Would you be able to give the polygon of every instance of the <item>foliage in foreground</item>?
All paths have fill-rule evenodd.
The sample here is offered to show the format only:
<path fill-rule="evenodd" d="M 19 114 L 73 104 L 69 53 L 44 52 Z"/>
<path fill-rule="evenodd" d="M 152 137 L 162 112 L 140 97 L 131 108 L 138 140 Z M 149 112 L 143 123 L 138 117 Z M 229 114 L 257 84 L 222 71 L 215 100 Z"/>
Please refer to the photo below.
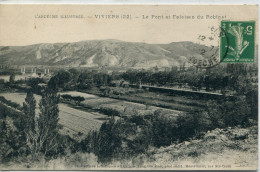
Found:
<path fill-rule="evenodd" d="M 42 98 L 39 104 L 40 114 L 38 115 L 35 114 L 36 102 L 32 92 L 28 92 L 24 103 L 23 104 L 23 111 L 21 112 L 11 109 L 3 104 L 0 104 L 1 119 L 0 123 L 1 131 L 2 136 L 0 142 L 0 160 L 3 162 L 7 162 L 14 159 L 18 157 L 30 158 L 34 161 L 42 158 L 49 159 L 60 156 L 65 154 L 65 150 L 67 149 L 67 145 L 70 145 L 72 141 L 68 136 L 63 136 L 59 134 L 60 125 L 58 123 L 59 118 L 58 117 L 59 110 L 58 107 L 59 97 L 54 90 L 47 89 L 42 93 Z"/>
<path fill-rule="evenodd" d="M 58 110 L 57 105 L 59 98 L 55 92 L 45 90 L 40 105 L 40 117 L 35 116 L 35 100 L 32 94 L 28 92 L 22 111 L 28 115 L 23 116 L 15 111 L 0 105 L 1 115 L 1 135 L 5 136 L 0 139 L 1 148 L 0 153 L 2 163 L 6 163 L 11 160 L 22 157 L 36 163 L 44 159 L 49 162 L 55 159 L 62 159 L 66 158 L 69 163 L 68 157 L 74 157 L 80 161 L 83 156 L 93 153 L 96 159 L 94 163 L 109 164 L 113 161 L 119 161 L 129 159 L 139 155 L 146 155 L 152 147 L 159 148 L 176 144 L 193 139 L 198 139 L 204 136 L 206 132 L 218 128 L 222 128 L 240 126 L 245 127 L 253 125 L 257 118 L 257 111 L 252 111 L 253 104 L 247 103 L 248 99 L 241 97 L 237 97 L 237 100 L 232 99 L 228 99 L 222 103 L 213 101 L 208 103 L 208 109 L 190 114 L 180 114 L 177 116 L 167 116 L 158 110 L 151 114 L 147 115 L 141 115 L 135 114 L 131 116 L 122 118 L 117 116 L 112 116 L 110 120 L 102 124 L 100 130 L 89 133 L 85 139 L 80 142 L 71 139 L 58 133 L 59 128 L 58 121 Z M 20 116 L 23 118 L 16 118 Z"/>
<path fill-rule="evenodd" d="M 245 100 L 240 97 L 236 101 L 228 99 L 222 103 L 213 102 L 209 102 L 208 109 L 204 111 L 201 111 L 190 114 L 179 114 L 179 116 L 166 116 L 157 110 L 153 114 L 141 116 L 142 115 L 134 115 L 123 119 L 113 117 L 102 125 L 99 131 L 94 131 L 89 134 L 86 139 L 81 142 L 81 151 L 90 153 L 93 152 L 98 158 L 99 162 L 108 163 L 112 160 L 116 160 L 127 159 L 141 154 L 145 154 L 150 147 L 154 147 L 158 148 L 175 144 L 192 139 L 198 139 L 204 136 L 205 133 L 216 128 L 222 128 L 239 126 L 246 127 L 254 125 L 257 118 L 257 113 L 251 114 L 250 106 L 245 104 Z"/>

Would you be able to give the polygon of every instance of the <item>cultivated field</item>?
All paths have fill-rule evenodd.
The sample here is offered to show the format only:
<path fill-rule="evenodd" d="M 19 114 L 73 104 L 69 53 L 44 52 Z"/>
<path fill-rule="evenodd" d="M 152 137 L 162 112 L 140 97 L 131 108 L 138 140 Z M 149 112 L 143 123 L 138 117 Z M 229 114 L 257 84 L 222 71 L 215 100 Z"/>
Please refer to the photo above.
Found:
<path fill-rule="evenodd" d="M 59 114 L 59 118 L 60 118 L 59 122 L 63 127 L 63 128 L 60 132 L 71 136 L 75 138 L 76 137 L 78 137 L 78 133 L 80 132 L 86 135 L 89 131 L 99 129 L 102 124 L 107 118 L 107 116 L 97 112 L 88 111 L 90 112 L 88 112 L 80 110 L 70 107 L 66 104 L 60 103 L 59 106 L 60 113 Z M 3 96 L 8 100 L 18 103 L 22 105 L 25 100 L 26 94 L 24 93 L 0 93 L 0 96 Z M 39 112 L 38 105 L 38 104 L 40 100 L 40 96 L 36 95 L 35 96 L 37 103 L 37 111 L 35 112 Z"/>
<path fill-rule="evenodd" d="M 176 94 L 172 92 L 162 91 L 159 92 L 155 91 L 149 91 L 146 89 L 131 88 L 125 87 L 127 88 L 121 87 L 105 87 L 107 88 L 98 89 L 86 90 L 88 94 L 93 94 L 102 96 L 105 95 L 105 96 L 113 99 L 122 101 L 138 103 L 139 104 L 150 105 L 150 107 L 157 107 L 174 110 L 177 111 L 188 112 L 192 112 L 202 110 L 204 109 L 209 99 L 215 99 L 218 97 L 202 97 L 199 95 L 188 95 Z"/>
<path fill-rule="evenodd" d="M 136 113 L 140 115 L 144 115 L 147 114 L 152 113 L 157 110 L 163 111 L 161 112 L 166 115 L 177 116 L 181 111 L 174 110 L 170 109 L 157 107 L 155 106 L 151 106 L 145 105 L 141 103 L 136 103 L 127 101 L 123 101 L 118 99 L 105 97 L 101 97 L 86 93 L 79 92 L 75 91 L 71 91 L 69 92 L 63 92 L 60 94 L 67 94 L 73 96 L 80 96 L 85 98 L 85 100 L 79 105 L 86 107 L 96 110 L 105 109 L 110 109 L 118 111 L 121 114 L 126 116 L 130 116 Z"/>
<path fill-rule="evenodd" d="M 86 99 L 80 103 L 80 107 L 75 107 L 68 104 L 60 103 L 59 106 L 59 122 L 63 127 L 63 129 L 59 131 L 63 134 L 69 135 L 75 138 L 80 138 L 81 133 L 84 135 L 88 133 L 89 131 L 99 129 L 103 122 L 109 118 L 109 116 L 103 114 L 98 112 L 103 110 L 101 109 L 111 109 L 120 112 L 120 114 L 127 116 L 138 114 L 141 115 L 150 114 L 159 109 L 165 115 L 177 116 L 181 112 L 174 110 L 152 106 L 145 105 L 140 103 L 136 103 L 110 98 L 105 97 L 101 97 L 90 94 L 74 91 L 68 91 L 70 92 L 65 92 L 59 93 L 62 95 L 67 94 L 73 96 L 80 96 Z M 0 96 L 4 96 L 8 100 L 18 103 L 22 106 L 22 105 L 25 100 L 26 94 L 24 93 L 1 93 Z M 36 113 L 39 113 L 39 107 L 38 102 L 39 104 L 41 98 L 39 95 L 35 95 L 36 100 L 37 102 L 37 106 Z M 83 107 L 85 107 L 83 111 L 81 108 Z"/>

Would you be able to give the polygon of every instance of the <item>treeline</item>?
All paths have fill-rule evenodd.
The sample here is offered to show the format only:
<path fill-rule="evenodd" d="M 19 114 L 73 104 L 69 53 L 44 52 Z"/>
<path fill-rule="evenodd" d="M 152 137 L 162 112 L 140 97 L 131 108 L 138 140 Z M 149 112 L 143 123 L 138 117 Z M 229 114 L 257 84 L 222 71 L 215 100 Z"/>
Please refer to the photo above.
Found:
<path fill-rule="evenodd" d="M 161 71 L 155 72 L 130 70 L 126 72 L 121 75 L 124 80 L 128 81 L 133 84 L 142 84 L 158 86 L 176 86 L 180 87 L 187 86 L 194 89 L 201 89 L 203 88 L 207 90 L 236 90 L 243 83 L 251 82 L 251 78 L 246 77 L 253 69 L 247 70 L 245 65 L 241 64 L 242 65 L 232 66 L 232 70 L 228 69 L 231 66 L 223 67 L 213 68 L 205 70 L 201 70 L 193 68 L 189 68 L 184 71 L 179 71 L 175 68 L 173 68 L 169 71 Z"/>
<path fill-rule="evenodd" d="M 62 89 L 71 89 L 75 88 L 86 89 L 91 89 L 92 87 L 109 86 L 112 80 L 112 76 L 108 74 L 102 72 L 88 71 L 89 70 L 83 71 L 79 71 L 75 69 L 71 69 L 67 71 L 63 70 L 61 70 L 55 75 L 50 79 L 49 84 L 50 87 L 54 87 Z"/>
<path fill-rule="evenodd" d="M 228 90 L 236 91 L 242 84 L 251 83 L 252 78 L 247 76 L 255 70 L 243 64 L 239 64 L 235 66 L 231 64 L 232 65 L 222 66 L 205 70 L 197 69 L 191 67 L 185 70 L 176 70 L 178 69 L 173 67 L 171 70 L 165 71 L 134 70 L 129 70 L 123 73 L 115 72 L 108 74 L 104 72 L 96 71 L 90 71 L 86 70 L 80 71 L 76 69 L 71 69 L 67 71 L 63 70 L 59 71 L 51 80 L 51 83 L 56 86 L 63 89 L 70 89 L 75 88 L 86 89 L 90 89 L 94 87 L 109 86 L 113 86 L 115 85 L 114 81 L 127 81 L 131 84 L 142 84 L 158 86 L 172 86 L 185 87 L 187 86 L 193 89 L 219 90 L 223 91 Z"/>
<path fill-rule="evenodd" d="M 80 89 L 91 89 L 95 87 L 105 87 L 110 86 L 112 87 L 116 85 L 115 82 L 120 81 L 120 86 L 122 86 L 123 81 L 127 81 L 131 84 L 142 84 L 158 86 L 170 86 L 187 87 L 198 90 L 203 89 L 210 90 L 233 91 L 240 89 L 240 86 L 244 84 L 252 84 L 252 78 L 247 76 L 256 71 L 251 67 L 247 67 L 246 64 L 230 64 L 226 66 L 220 66 L 204 70 L 193 68 L 192 67 L 185 70 L 179 70 L 175 67 L 173 67 L 169 70 L 162 71 L 140 70 L 129 70 L 123 73 L 119 72 L 113 72 L 110 74 L 102 71 L 88 70 L 78 70 L 74 68 L 67 70 L 60 70 L 56 72 L 54 76 L 50 79 L 49 86 L 65 90 Z M 45 84 L 49 82 L 47 81 L 41 78 L 32 78 L 26 81 L 14 81 L 15 76 L 13 73 L 10 77 L 10 85 L 18 84 L 24 82 L 34 90 L 32 91 L 40 93 L 44 86 L 40 86 L 41 83 Z"/>

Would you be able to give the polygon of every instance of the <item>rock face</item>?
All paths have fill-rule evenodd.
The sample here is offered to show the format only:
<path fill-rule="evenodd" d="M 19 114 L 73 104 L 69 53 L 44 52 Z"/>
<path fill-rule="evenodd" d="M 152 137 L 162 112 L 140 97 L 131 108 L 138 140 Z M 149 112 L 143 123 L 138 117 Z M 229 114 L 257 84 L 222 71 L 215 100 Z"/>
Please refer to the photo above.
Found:
<path fill-rule="evenodd" d="M 178 66 L 182 65 L 187 61 L 187 57 L 193 56 L 198 58 L 201 57 L 199 50 L 202 49 L 210 49 L 208 47 L 190 42 L 181 42 L 166 44 L 151 44 L 141 43 L 125 42 L 117 40 L 95 40 L 91 41 L 84 41 L 72 43 L 39 44 L 24 46 L 12 46 L 0 47 L 0 59 L 2 63 L 8 63 L 12 65 L 60 65 L 76 67 L 80 66 L 83 67 L 95 67 L 102 66 L 132 68 L 148 68 L 157 66 L 160 67 L 165 67 Z"/>

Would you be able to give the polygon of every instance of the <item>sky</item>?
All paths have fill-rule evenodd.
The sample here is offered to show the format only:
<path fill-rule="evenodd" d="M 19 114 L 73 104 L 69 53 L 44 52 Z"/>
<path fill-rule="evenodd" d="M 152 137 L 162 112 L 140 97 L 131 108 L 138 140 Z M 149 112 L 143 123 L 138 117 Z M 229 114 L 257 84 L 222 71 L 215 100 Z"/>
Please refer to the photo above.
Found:
<path fill-rule="evenodd" d="M 90 40 L 116 39 L 131 42 L 142 42 L 154 44 L 165 44 L 173 42 L 190 41 L 207 45 L 218 45 L 219 41 L 217 35 L 212 33 L 212 27 L 219 28 L 221 20 L 245 21 L 252 20 L 257 20 L 258 14 L 256 5 L 251 5 L 223 6 L 219 5 L 213 6 L 202 5 L 198 6 L 192 5 L 185 6 L 175 5 L 124 5 L 36 5 L 2 5 L 0 7 L 0 46 L 21 46 L 42 43 L 75 42 L 79 41 Z M 60 18 L 65 15 L 74 15 L 81 16 L 81 18 Z M 40 18 L 44 15 L 55 15 L 59 18 Z M 115 15 L 120 17 L 116 19 L 108 19 L 105 15 Z M 205 36 L 207 38 L 201 41 L 201 36 Z M 103 14 L 105 18 L 98 18 Z M 122 17 L 130 17 L 128 20 Z M 191 19 L 192 15 L 195 19 Z M 206 18 L 207 14 L 210 17 Z M 220 18 L 212 17 L 219 16 Z M 207 39 L 210 37 L 214 39 Z"/>

